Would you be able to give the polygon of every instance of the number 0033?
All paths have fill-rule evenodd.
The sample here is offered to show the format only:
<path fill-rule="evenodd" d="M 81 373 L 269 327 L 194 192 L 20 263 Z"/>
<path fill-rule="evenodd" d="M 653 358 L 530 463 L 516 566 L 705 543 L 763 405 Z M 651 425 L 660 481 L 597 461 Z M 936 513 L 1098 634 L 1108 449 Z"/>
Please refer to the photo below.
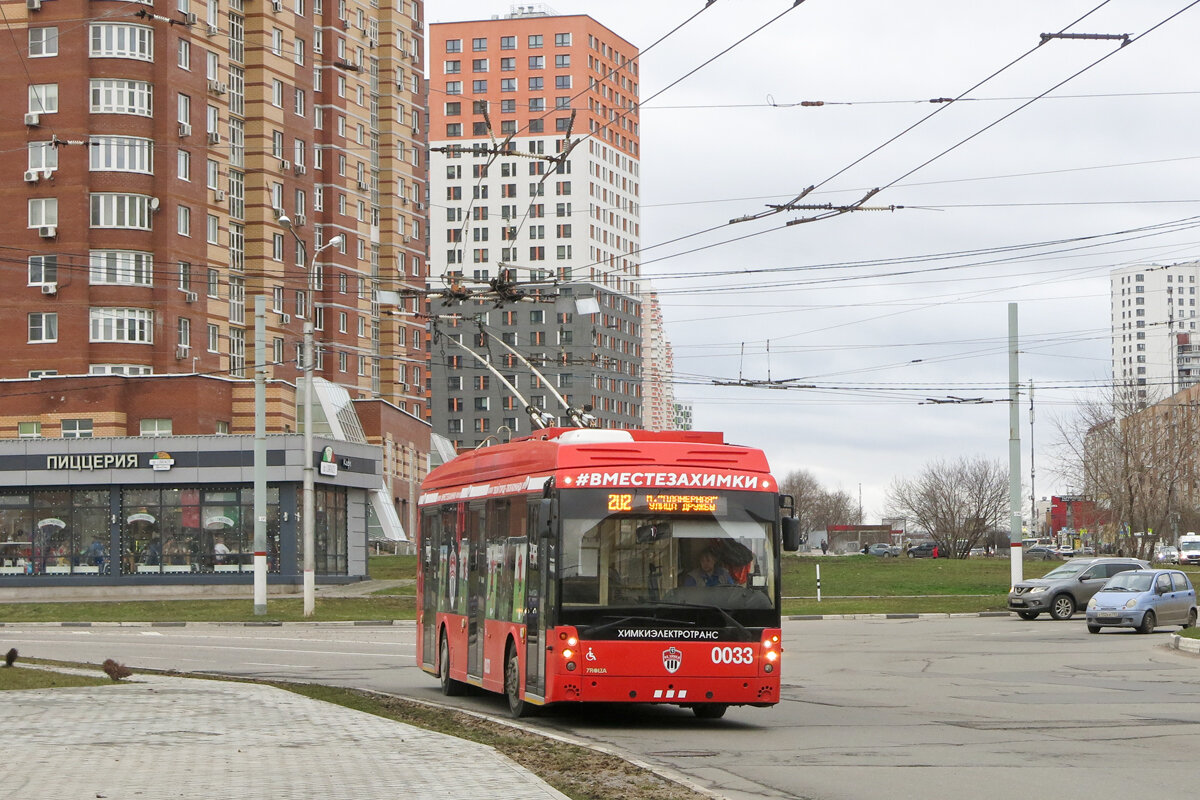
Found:
<path fill-rule="evenodd" d="M 754 652 L 752 647 L 740 647 L 718 646 L 712 648 L 711 655 L 713 664 L 748 664 L 753 662 Z"/>

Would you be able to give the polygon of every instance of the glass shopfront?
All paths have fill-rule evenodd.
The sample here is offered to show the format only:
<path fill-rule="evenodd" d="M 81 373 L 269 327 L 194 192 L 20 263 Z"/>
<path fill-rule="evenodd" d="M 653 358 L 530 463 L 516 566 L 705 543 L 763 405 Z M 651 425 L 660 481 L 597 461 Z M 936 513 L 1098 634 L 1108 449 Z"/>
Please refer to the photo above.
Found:
<path fill-rule="evenodd" d="M 252 487 L 227 487 L 180 488 L 176 487 L 126 488 L 120 491 L 120 528 L 121 574 L 253 572 L 254 539 Z M 279 572 L 279 489 L 270 486 L 267 491 L 267 552 L 268 572 Z"/>
<path fill-rule="evenodd" d="M 254 538 L 253 487 L 244 485 L 193 487 L 159 486 L 37 489 L 0 491 L 0 584 L 6 576 L 99 576 L 253 573 Z M 348 571 L 347 491 L 344 487 L 316 487 L 316 569 L 319 575 L 346 575 Z M 281 533 L 301 530 L 297 515 L 280 512 L 280 487 L 267 487 L 267 564 L 269 573 L 281 573 Z M 302 559 L 302 541 L 296 541 L 297 559 Z"/>
<path fill-rule="evenodd" d="M 110 491 L 106 488 L 25 491 L 0 493 L 0 575 L 69 574 L 111 574 L 108 553 L 110 534 Z"/>

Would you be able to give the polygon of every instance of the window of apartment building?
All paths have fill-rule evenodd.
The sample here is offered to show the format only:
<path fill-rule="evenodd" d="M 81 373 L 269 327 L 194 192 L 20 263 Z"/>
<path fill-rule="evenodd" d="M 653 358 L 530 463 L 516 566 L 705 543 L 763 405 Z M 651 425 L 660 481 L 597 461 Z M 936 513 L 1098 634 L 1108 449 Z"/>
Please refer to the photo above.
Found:
<path fill-rule="evenodd" d="M 151 286 L 153 282 L 153 254 L 149 252 L 117 250 L 94 250 L 89 252 L 89 281 L 91 285 L 124 285 Z"/>
<path fill-rule="evenodd" d="M 148 309 L 128 308 L 92 308 L 89 313 L 90 323 L 90 342 L 125 342 L 153 344 L 153 334 L 154 312 Z"/>
<path fill-rule="evenodd" d="M 27 170 L 48 170 L 52 171 L 58 169 L 58 149 L 51 141 L 43 141 L 39 142 L 29 142 L 27 146 Z"/>
<path fill-rule="evenodd" d="M 173 421 L 169 418 L 148 418 L 140 420 L 140 435 L 149 437 L 168 436 L 172 435 Z"/>
<path fill-rule="evenodd" d="M 516 58 L 513 57 L 500 58 L 500 71 L 516 71 Z"/>
<path fill-rule="evenodd" d="M 516 41 L 517 41 L 515 36 L 502 36 L 500 39 L 500 50 L 515 50 L 517 46 Z"/>
<path fill-rule="evenodd" d="M 57 198 L 31 198 L 28 202 L 28 228 L 35 228 L 46 226 L 56 226 L 58 222 L 58 203 Z"/>
<path fill-rule="evenodd" d="M 572 75 L 555 75 L 555 85 L 556 89 L 572 89 Z"/>
<path fill-rule="evenodd" d="M 153 139 L 119 136 L 90 136 L 89 141 L 89 167 L 91 171 L 135 172 L 153 175 Z"/>
<path fill-rule="evenodd" d="M 528 68 L 532 70 L 537 70 L 544 69 L 545 65 L 545 57 L 541 55 L 528 56 Z"/>
<path fill-rule="evenodd" d="M 29 285 L 36 285 L 57 282 L 57 255 L 47 255 L 43 254 L 30 256 L 28 260 L 28 279 Z"/>
<path fill-rule="evenodd" d="M 90 419 L 65 419 L 61 420 L 61 434 L 62 438 L 93 438 L 93 421 Z"/>
<path fill-rule="evenodd" d="M 23 421 L 18 423 L 18 438 L 26 439 L 31 438 L 41 438 L 41 421 Z"/>
<path fill-rule="evenodd" d="M 555 68 L 562 69 L 570 68 L 570 54 L 559 54 L 555 56 Z"/>
<path fill-rule="evenodd" d="M 555 47 L 567 47 L 571 46 L 572 40 L 572 33 L 555 33 Z"/>
<path fill-rule="evenodd" d="M 177 233 L 182 236 L 190 237 L 191 233 L 191 210 L 188 206 L 180 205 L 177 208 Z"/>
<path fill-rule="evenodd" d="M 446 94 L 451 95 L 462 95 L 462 81 L 446 81 L 445 88 Z"/>
<path fill-rule="evenodd" d="M 30 27 L 28 31 L 28 56 L 32 58 L 45 57 L 50 57 L 58 55 L 58 27 Z"/>
<path fill-rule="evenodd" d="M 28 87 L 28 113 L 43 114 L 57 113 L 59 104 L 58 89 L 58 83 L 50 84 L 35 84 Z"/>
<path fill-rule="evenodd" d="M 535 119 L 529 120 L 527 128 L 529 133 L 542 133 L 544 130 L 544 120 L 539 118 L 540 119 Z"/>
<path fill-rule="evenodd" d="M 543 47 L 543 36 L 539 34 L 537 35 L 529 35 L 527 41 L 529 49 L 538 49 Z"/>
<path fill-rule="evenodd" d="M 27 342 L 32 343 L 57 342 L 57 313 L 29 313 L 28 318 L 28 335 Z"/>
<path fill-rule="evenodd" d="M 152 86 L 150 82 L 122 79 L 90 79 L 90 105 L 89 109 L 91 113 L 108 113 L 152 116 Z"/>
<path fill-rule="evenodd" d="M 487 51 L 487 38 L 483 37 L 472 38 L 472 50 L 476 52 Z"/>
<path fill-rule="evenodd" d="M 458 53 L 462 52 L 462 39 L 451 39 L 446 41 L 446 53 Z"/>
<path fill-rule="evenodd" d="M 546 106 L 544 97 L 531 97 L 529 100 L 529 111 L 534 112 L 540 112 L 545 110 Z"/>
<path fill-rule="evenodd" d="M 477 95 L 488 93 L 488 82 L 485 80 L 473 80 L 472 83 L 473 89 L 473 93 Z"/>
<path fill-rule="evenodd" d="M 472 59 L 472 71 L 478 73 L 485 73 L 489 71 L 489 61 L 485 58 L 480 59 Z"/>
<path fill-rule="evenodd" d="M 457 60 L 448 60 L 443 63 L 444 74 L 457 74 L 461 73 L 461 61 Z"/>
<path fill-rule="evenodd" d="M 542 91 L 544 88 L 544 79 L 541 77 L 530 77 L 528 80 L 528 89 L 531 91 Z"/>
<path fill-rule="evenodd" d="M 126 58 L 153 62 L 153 31 L 152 27 L 121 22 L 92 22 L 90 28 L 90 36 L 89 57 L 103 57 Z"/>

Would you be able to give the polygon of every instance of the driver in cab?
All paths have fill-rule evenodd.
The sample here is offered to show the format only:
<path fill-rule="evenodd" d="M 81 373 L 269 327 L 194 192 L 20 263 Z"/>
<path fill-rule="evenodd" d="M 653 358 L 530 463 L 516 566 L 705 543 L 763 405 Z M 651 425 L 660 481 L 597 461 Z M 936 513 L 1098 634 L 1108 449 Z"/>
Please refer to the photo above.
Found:
<path fill-rule="evenodd" d="M 733 577 L 729 571 L 717 563 L 717 557 L 713 549 L 706 549 L 699 555 L 699 566 L 686 574 L 683 585 L 687 587 L 710 587 L 726 585 L 734 585 Z"/>

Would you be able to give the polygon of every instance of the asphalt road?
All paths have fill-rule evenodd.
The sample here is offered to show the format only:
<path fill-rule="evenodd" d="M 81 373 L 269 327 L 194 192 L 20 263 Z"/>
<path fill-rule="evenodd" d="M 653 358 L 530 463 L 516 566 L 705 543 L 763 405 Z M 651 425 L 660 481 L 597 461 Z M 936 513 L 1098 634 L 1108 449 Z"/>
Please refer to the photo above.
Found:
<path fill-rule="evenodd" d="M 722 721 L 703 721 L 674 708 L 556 710 L 529 722 L 533 726 L 607 745 L 647 763 L 686 774 L 728 798 L 915 799 L 950 797 L 1008 800 L 1024 796 L 1111 798 L 1178 795 L 1200 742 L 1200 658 L 1165 649 L 1166 630 L 1147 637 L 1117 630 L 1090 636 L 1082 622 L 965 617 L 955 619 L 802 621 L 785 624 L 785 700 L 773 709 L 732 709 Z M 120 628 L 0 627 L 0 649 L 16 646 L 24 655 L 90 661 L 112 657 L 131 666 L 329 683 L 441 700 L 435 680 L 415 667 L 411 625 L 391 627 L 246 627 Z M 503 716 L 504 703 L 497 697 L 453 698 L 456 705 Z"/>

